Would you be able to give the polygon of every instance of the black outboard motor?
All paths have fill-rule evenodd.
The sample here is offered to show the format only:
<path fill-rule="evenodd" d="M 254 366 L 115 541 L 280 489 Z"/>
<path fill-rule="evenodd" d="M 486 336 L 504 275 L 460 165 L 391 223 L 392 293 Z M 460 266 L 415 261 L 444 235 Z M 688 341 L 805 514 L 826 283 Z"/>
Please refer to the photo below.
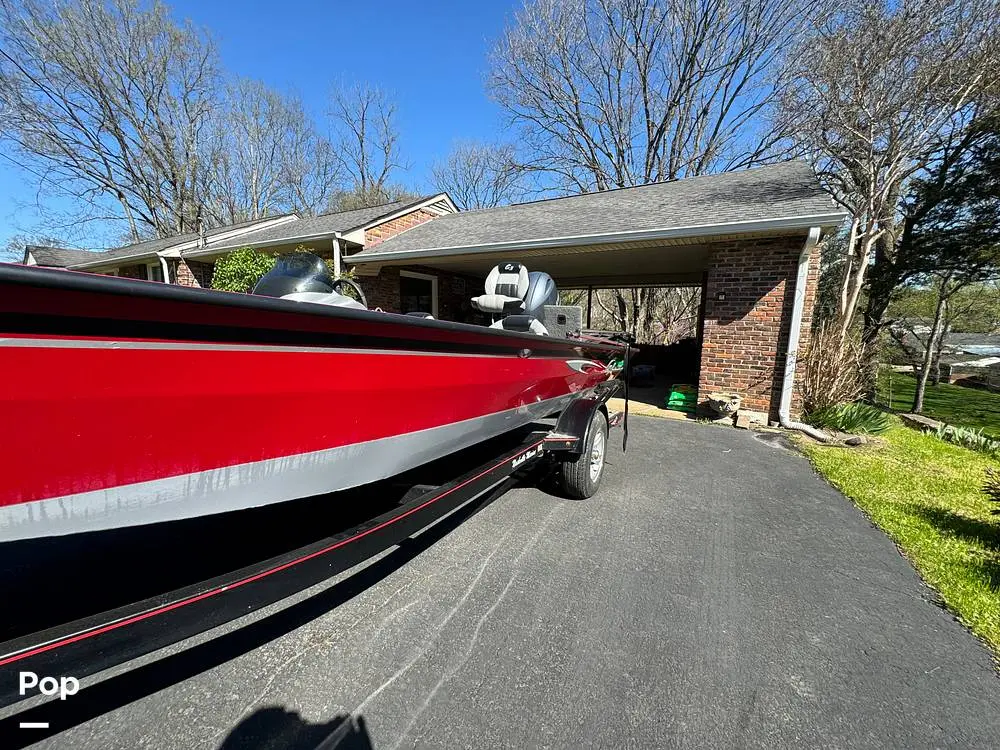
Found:
<path fill-rule="evenodd" d="M 253 290 L 252 294 L 274 297 L 282 297 L 293 293 L 308 292 L 328 294 L 334 292 L 334 281 L 325 262 L 313 253 L 296 252 L 283 255 L 278 258 L 274 267 L 258 281 Z"/>
<path fill-rule="evenodd" d="M 540 320 L 544 318 L 543 308 L 548 305 L 558 305 L 558 290 L 554 281 L 547 273 L 536 271 L 528 272 L 529 283 L 524 299 L 524 315 Z"/>

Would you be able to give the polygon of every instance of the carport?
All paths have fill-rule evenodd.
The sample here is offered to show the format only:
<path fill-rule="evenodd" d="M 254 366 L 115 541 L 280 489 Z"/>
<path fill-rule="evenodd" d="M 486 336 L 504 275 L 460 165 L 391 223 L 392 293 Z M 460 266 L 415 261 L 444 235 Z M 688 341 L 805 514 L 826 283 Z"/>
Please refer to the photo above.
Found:
<path fill-rule="evenodd" d="M 355 269 L 373 304 L 390 311 L 407 312 L 410 299 L 430 300 L 439 317 L 462 320 L 468 298 L 480 292 L 483 277 L 499 262 L 514 260 L 552 275 L 562 289 L 666 285 L 701 286 L 703 303 L 699 323 L 699 392 L 730 391 L 741 394 L 745 408 L 763 419 L 777 417 L 786 367 L 794 362 L 794 351 L 807 345 L 819 267 L 817 243 L 842 223 L 845 214 L 835 206 L 804 162 L 789 162 L 750 170 L 441 216 L 343 259 Z M 793 327 L 801 331 L 791 348 L 788 341 Z M 798 412 L 798 399 L 792 394 L 791 413 Z"/>

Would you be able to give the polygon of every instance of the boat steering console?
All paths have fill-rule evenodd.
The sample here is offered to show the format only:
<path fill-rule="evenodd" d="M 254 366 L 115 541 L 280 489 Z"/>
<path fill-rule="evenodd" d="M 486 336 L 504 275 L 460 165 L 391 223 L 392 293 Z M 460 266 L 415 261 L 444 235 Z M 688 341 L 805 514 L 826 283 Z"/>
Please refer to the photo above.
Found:
<path fill-rule="evenodd" d="M 323 259 L 311 253 L 297 252 L 279 256 L 273 268 L 258 281 L 253 290 L 252 294 L 306 302 L 357 309 L 367 309 L 367 302 L 364 292 L 358 284 L 347 278 L 334 279 Z"/>

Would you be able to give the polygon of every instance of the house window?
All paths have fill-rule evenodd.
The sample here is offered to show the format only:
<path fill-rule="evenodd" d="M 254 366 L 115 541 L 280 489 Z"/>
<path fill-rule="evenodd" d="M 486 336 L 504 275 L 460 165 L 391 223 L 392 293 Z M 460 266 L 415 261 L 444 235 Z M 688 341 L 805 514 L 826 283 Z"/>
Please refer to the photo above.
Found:
<path fill-rule="evenodd" d="M 410 312 L 426 312 L 438 318 L 438 280 L 436 276 L 408 271 L 400 271 L 400 312 L 404 314 Z"/>
<path fill-rule="evenodd" d="M 156 263 L 148 264 L 146 278 L 151 281 L 162 282 L 164 281 L 162 268 L 159 262 Z"/>

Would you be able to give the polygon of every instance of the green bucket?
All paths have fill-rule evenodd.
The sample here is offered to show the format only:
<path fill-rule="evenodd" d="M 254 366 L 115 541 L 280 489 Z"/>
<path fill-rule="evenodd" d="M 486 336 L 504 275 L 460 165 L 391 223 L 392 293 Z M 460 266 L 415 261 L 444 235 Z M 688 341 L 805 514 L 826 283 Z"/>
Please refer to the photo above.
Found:
<path fill-rule="evenodd" d="M 670 387 L 670 392 L 666 400 L 666 408 L 690 413 L 694 413 L 697 405 L 697 390 L 696 386 L 688 384 L 675 384 Z"/>

